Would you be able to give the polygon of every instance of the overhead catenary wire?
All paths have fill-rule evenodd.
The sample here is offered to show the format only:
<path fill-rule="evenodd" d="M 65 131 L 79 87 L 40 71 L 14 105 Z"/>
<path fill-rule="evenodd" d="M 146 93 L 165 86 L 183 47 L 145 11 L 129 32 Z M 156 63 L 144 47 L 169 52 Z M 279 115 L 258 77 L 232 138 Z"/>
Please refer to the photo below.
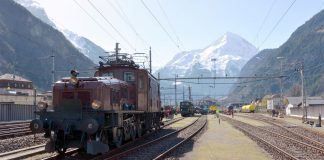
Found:
<path fill-rule="evenodd" d="M 273 7 L 277 0 L 273 0 L 270 7 L 267 12 L 265 17 L 262 22 L 258 30 L 254 39 L 255 42 L 257 38 L 258 38 L 259 34 L 263 28 L 264 25 L 266 21 L 267 21 L 270 14 L 273 8 Z"/>
<path fill-rule="evenodd" d="M 20 38 L 25 39 L 29 42 L 39 47 L 38 50 L 43 50 L 45 51 L 44 54 L 49 53 L 43 57 L 38 58 L 38 59 L 42 59 L 48 56 L 48 58 L 55 53 L 55 54 L 60 55 L 61 52 L 58 51 L 56 47 L 55 49 L 54 46 L 45 45 L 37 41 L 40 39 L 33 38 L 26 36 L 23 34 L 17 31 L 9 29 L 11 30 L 7 30 L 12 33 L 16 36 Z M 28 72 L 23 68 L 22 68 L 19 66 L 15 66 L 15 70 L 17 71 L 19 70 L 24 72 Z M 75 64 L 77 62 L 72 62 L 68 59 L 65 59 L 70 62 L 71 67 L 76 67 Z M 79 56 L 76 54 L 72 54 L 72 55 L 65 57 L 67 58 L 75 56 Z M 0 13 L 7 15 L 10 15 L 5 12 L 0 10 Z M 77 70 L 84 70 L 78 67 L 81 67 L 79 66 L 78 66 Z M 31 74 L 35 74 L 33 72 L 29 72 Z M 48 51 L 47 53 L 46 51 L 47 49 Z M 29 52 L 23 51 L 27 53 Z M 94 67 L 96 66 L 92 66 L 90 67 Z M 30 51 L 29 53 L 31 53 Z M 15 63 L 17 63 L 16 61 Z M 56 73 L 56 70 L 55 71 Z"/>
<path fill-rule="evenodd" d="M 89 4 L 95 9 L 106 22 L 113 28 L 116 32 L 128 45 L 130 47 L 134 50 L 136 50 L 130 43 L 120 32 L 105 16 L 103 14 L 90 0 L 88 0 Z"/>
<path fill-rule="evenodd" d="M 271 78 L 263 78 L 249 81 L 237 82 L 215 82 L 211 83 L 213 82 L 207 83 L 209 82 L 205 83 L 207 82 L 197 82 L 181 81 L 177 80 L 177 82 L 185 83 L 190 84 L 223 84 L 221 85 L 228 84 L 242 84 L 255 82 L 267 80 L 273 79 L 273 77 L 269 77 Z M 175 81 L 173 80 L 166 80 L 169 81 Z M 201 78 L 200 80 L 202 80 Z"/>
<path fill-rule="evenodd" d="M 134 26 L 131 22 L 126 14 L 123 10 L 121 6 L 118 2 L 119 1 L 115 1 L 116 5 L 117 3 L 117 8 L 112 2 L 111 4 L 110 0 L 106 0 L 106 1 L 115 11 L 121 18 L 132 30 L 135 34 L 143 43 L 144 44 L 148 46 L 149 46 L 149 44 L 137 31 Z"/>
<path fill-rule="evenodd" d="M 287 14 L 290 9 L 292 8 L 296 1 L 297 0 L 293 0 L 293 1 L 290 5 L 286 10 L 284 13 L 279 19 L 271 30 L 267 35 L 266 37 L 258 47 L 259 48 L 267 41 L 271 34 L 272 34 L 279 24 Z"/>
<path fill-rule="evenodd" d="M 141 0 L 141 1 L 143 5 L 148 11 L 155 20 L 166 34 L 168 37 L 179 50 L 181 51 L 180 47 L 177 43 L 171 36 L 170 34 L 161 23 L 158 19 L 153 13 L 149 7 L 147 6 L 143 0 Z"/>
<path fill-rule="evenodd" d="M 161 10 L 167 21 L 169 26 L 170 26 L 171 30 L 177 39 L 179 43 L 179 44 L 183 46 L 183 44 L 180 39 L 173 26 L 168 16 L 165 11 L 160 2 L 160 0 L 157 0 L 158 5 Z"/>
<path fill-rule="evenodd" d="M 87 10 L 82 7 L 76 0 L 73 0 L 78 7 L 92 19 L 105 33 L 114 40 L 117 41 L 117 39 L 110 34 L 93 16 L 92 17 L 90 13 L 89 15 L 89 11 L 88 13 Z"/>

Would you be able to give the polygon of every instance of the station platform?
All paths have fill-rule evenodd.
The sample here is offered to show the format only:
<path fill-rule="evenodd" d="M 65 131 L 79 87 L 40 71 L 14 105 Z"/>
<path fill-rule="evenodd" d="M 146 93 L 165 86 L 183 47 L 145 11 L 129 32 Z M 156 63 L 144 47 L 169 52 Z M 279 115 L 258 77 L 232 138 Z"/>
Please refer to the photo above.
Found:
<path fill-rule="evenodd" d="M 204 160 L 213 160 L 217 159 L 222 160 L 240 160 L 244 159 L 259 160 L 268 160 L 272 159 L 270 155 L 267 152 L 260 148 L 258 146 L 255 142 L 241 132 L 234 128 L 229 124 L 225 121 L 221 121 L 219 125 L 219 119 L 212 115 L 208 115 L 208 127 L 206 131 L 199 138 L 193 145 L 192 151 L 184 153 L 181 157 L 176 157 L 184 160 L 192 159 L 197 160 L 195 159 Z"/>

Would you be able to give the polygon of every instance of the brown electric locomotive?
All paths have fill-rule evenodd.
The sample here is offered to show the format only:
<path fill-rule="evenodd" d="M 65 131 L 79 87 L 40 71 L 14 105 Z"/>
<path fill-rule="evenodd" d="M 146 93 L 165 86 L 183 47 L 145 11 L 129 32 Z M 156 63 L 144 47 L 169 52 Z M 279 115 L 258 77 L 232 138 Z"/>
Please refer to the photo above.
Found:
<path fill-rule="evenodd" d="M 101 58 L 106 62 L 101 62 L 93 77 L 77 77 L 78 73 L 75 71 L 71 71 L 71 77 L 63 78 L 54 84 L 53 91 L 53 111 L 46 111 L 46 102 L 40 102 L 39 107 L 40 111 L 38 113 L 40 118 L 32 121 L 30 127 L 33 132 L 45 132 L 45 137 L 51 140 L 46 146 L 46 151 L 57 151 L 63 154 L 67 148 L 84 148 L 90 154 L 95 154 L 107 152 L 111 146 L 119 147 L 125 141 L 133 140 L 147 132 L 160 127 L 160 92 L 158 80 L 145 69 L 140 68 L 132 59 L 128 54 L 118 54 L 118 49 L 116 53 L 110 56 Z"/>

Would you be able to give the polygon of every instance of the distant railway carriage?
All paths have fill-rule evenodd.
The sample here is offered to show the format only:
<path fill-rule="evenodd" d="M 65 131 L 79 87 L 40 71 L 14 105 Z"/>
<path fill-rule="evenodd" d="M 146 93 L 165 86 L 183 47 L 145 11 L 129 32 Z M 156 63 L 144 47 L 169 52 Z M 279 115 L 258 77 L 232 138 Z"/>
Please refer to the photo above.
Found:
<path fill-rule="evenodd" d="M 44 101 L 39 103 L 40 114 L 40 119 L 33 120 L 30 125 L 31 130 L 35 133 L 45 131 L 45 137 L 50 139 L 49 143 L 45 147 L 47 151 L 57 151 L 63 154 L 67 148 L 84 148 L 90 154 L 95 154 L 107 152 L 111 146 L 119 147 L 123 142 L 134 139 L 141 136 L 146 132 L 160 127 L 161 114 L 160 109 L 160 93 L 158 80 L 149 73 L 146 69 L 142 69 L 137 65 L 126 55 L 121 55 L 117 54 L 106 57 L 106 63 L 101 62 L 95 73 L 94 77 L 77 77 L 77 72 L 71 70 L 71 77 L 62 79 L 54 84 L 53 91 L 53 102 L 54 112 L 45 111 L 47 105 Z"/>
<path fill-rule="evenodd" d="M 173 114 L 175 113 L 175 108 L 174 110 L 173 106 L 164 106 L 164 117 L 168 117 Z"/>
<path fill-rule="evenodd" d="M 190 116 L 194 115 L 194 107 L 192 103 L 193 102 L 187 101 L 182 101 L 184 102 L 180 102 L 180 111 L 181 115 L 185 117 L 186 116 Z"/>
<path fill-rule="evenodd" d="M 218 106 L 212 105 L 210 106 L 209 107 L 209 112 L 212 113 L 216 113 L 217 107 Z"/>
<path fill-rule="evenodd" d="M 201 105 L 200 108 L 202 109 L 202 113 L 203 115 L 207 115 L 209 110 L 209 109 L 207 105 Z"/>
<path fill-rule="evenodd" d="M 250 113 L 254 113 L 256 108 L 255 105 L 244 105 L 243 107 L 242 105 L 241 111 L 243 112 Z"/>

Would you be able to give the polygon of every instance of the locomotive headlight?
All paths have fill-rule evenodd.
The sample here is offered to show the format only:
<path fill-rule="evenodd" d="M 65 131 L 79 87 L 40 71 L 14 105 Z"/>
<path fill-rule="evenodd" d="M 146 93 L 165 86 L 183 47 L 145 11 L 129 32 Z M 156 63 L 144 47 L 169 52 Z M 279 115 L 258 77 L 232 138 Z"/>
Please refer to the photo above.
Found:
<path fill-rule="evenodd" d="M 39 110 L 46 110 L 48 106 L 47 102 L 43 101 L 40 101 L 40 103 L 39 101 L 37 105 Z"/>
<path fill-rule="evenodd" d="M 91 107 L 96 110 L 100 108 L 102 104 L 99 100 L 95 100 L 91 103 Z"/>

